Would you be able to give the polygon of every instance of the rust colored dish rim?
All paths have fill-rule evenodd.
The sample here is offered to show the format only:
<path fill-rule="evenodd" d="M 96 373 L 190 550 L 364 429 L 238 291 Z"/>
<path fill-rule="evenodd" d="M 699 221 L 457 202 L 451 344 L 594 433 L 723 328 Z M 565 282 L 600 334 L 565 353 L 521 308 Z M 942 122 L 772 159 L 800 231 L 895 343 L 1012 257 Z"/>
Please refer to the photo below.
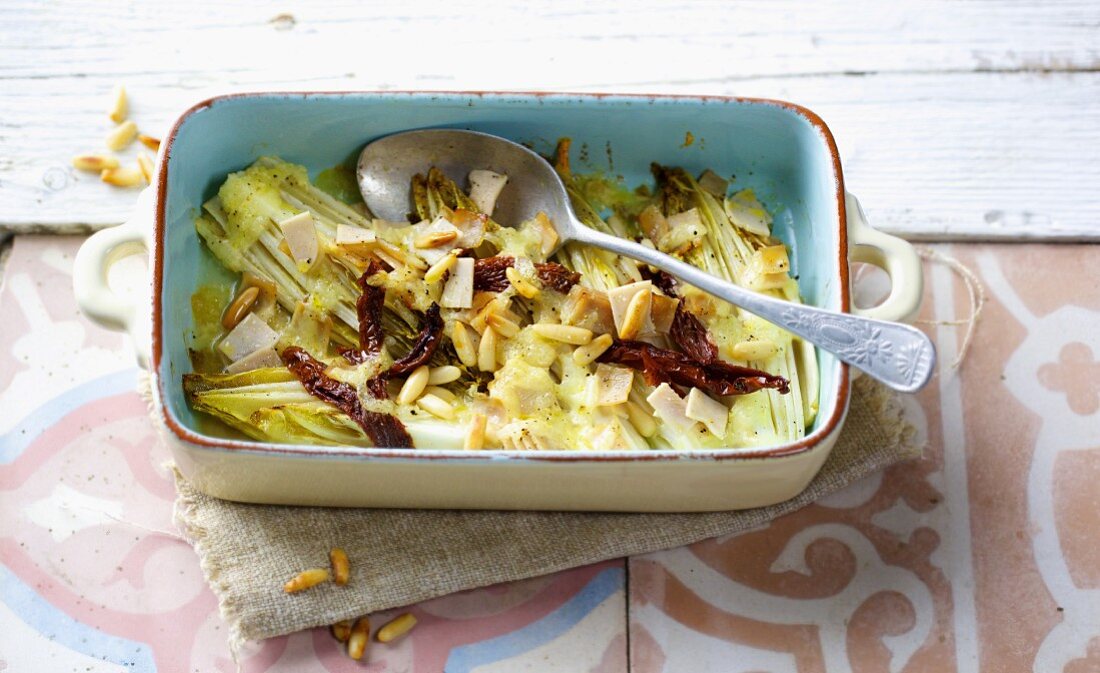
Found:
<path fill-rule="evenodd" d="M 396 99 L 447 97 L 516 97 L 602 100 L 612 98 L 759 104 L 781 108 L 802 117 L 819 132 L 829 151 L 834 175 L 839 249 L 838 269 L 841 311 L 850 311 L 848 247 L 844 181 L 838 149 L 830 129 L 816 113 L 800 105 L 781 100 L 713 95 L 641 94 L 507 91 L 327 91 L 255 92 L 218 95 L 196 103 L 177 119 L 162 145 L 162 159 L 158 168 L 154 230 L 152 340 L 152 368 L 157 410 L 165 426 L 182 442 L 208 450 L 317 459 L 344 459 L 418 461 L 546 462 L 721 461 L 793 457 L 813 450 L 824 439 L 838 430 L 846 415 L 850 399 L 850 368 L 841 361 L 836 402 L 831 416 L 814 431 L 798 441 L 772 447 L 719 449 L 630 451 L 610 452 L 561 450 L 538 452 L 495 450 L 475 452 L 441 449 L 410 450 L 406 449 L 286 445 L 206 436 L 187 428 L 174 418 L 165 404 L 165 382 L 159 375 L 163 348 L 161 319 L 164 272 L 165 210 L 171 148 L 182 125 L 194 114 L 224 101 L 241 98 L 336 97 L 372 96 Z"/>

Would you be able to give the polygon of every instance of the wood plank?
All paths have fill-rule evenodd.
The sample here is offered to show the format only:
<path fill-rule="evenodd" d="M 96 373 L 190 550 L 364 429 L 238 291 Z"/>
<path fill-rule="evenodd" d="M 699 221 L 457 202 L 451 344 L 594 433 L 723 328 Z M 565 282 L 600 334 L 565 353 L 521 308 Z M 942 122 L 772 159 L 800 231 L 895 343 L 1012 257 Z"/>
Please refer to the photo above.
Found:
<path fill-rule="evenodd" d="M 565 88 L 851 72 L 908 72 L 996 70 L 1094 70 L 1100 67 L 1100 49 L 1095 38 L 1100 6 L 1089 0 L 1064 0 L 1043 3 L 908 0 L 840 4 L 793 0 L 726 3 L 641 0 L 628 5 L 567 0 L 551 3 L 481 2 L 476 12 L 442 1 L 394 4 L 357 2 L 293 3 L 287 12 L 294 20 L 271 21 L 280 12 L 261 0 L 228 3 L 204 0 L 182 3 L 145 0 L 129 2 L 8 0 L 0 11 L 0 76 L 82 78 L 157 73 L 177 76 L 179 82 L 263 83 L 272 79 L 303 79 L 308 72 L 327 77 L 349 74 L 400 87 L 421 79 L 463 82 L 462 88 L 522 86 Z"/>
<path fill-rule="evenodd" d="M 124 81 L 133 93 L 133 118 L 149 133 L 161 135 L 180 111 L 210 94 L 244 90 L 446 88 L 728 93 L 792 99 L 816 109 L 831 123 L 841 145 L 852 189 L 863 197 L 878 227 L 923 237 L 1042 235 L 1057 238 L 1100 238 L 1100 204 L 1088 196 L 1096 177 L 1098 94 L 1100 4 L 1070 1 L 1038 5 L 1007 2 L 876 2 L 843 11 L 806 0 L 714 4 L 637 2 L 628 11 L 573 0 L 514 8 L 503 2 L 469 15 L 452 5 L 409 3 L 399 11 L 368 3 L 301 4 L 290 8 L 294 19 L 277 20 L 268 3 L 55 2 L 11 1 L 0 9 L 0 228 L 21 231 L 97 228 L 123 220 L 133 200 L 133 191 L 111 189 L 67 166 L 73 153 L 97 149 L 110 126 L 103 112 L 110 87 Z"/>
<path fill-rule="evenodd" d="M 648 90 L 678 93 L 718 93 L 784 98 L 798 101 L 819 112 L 831 127 L 842 151 L 848 187 L 861 198 L 874 226 L 919 239 L 981 238 L 998 239 L 1015 237 L 1072 240 L 1100 240 L 1100 202 L 1095 189 L 1100 179 L 1100 74 L 1026 75 L 988 73 L 980 74 L 880 75 L 861 77 L 812 77 L 763 79 L 729 85 L 653 85 Z M 122 220 L 134 200 L 134 191 L 109 188 L 93 176 L 68 169 L 67 160 L 77 150 L 92 147 L 106 127 L 99 102 L 65 91 L 61 81 L 37 80 L 27 83 L 28 101 L 51 101 L 46 107 L 17 109 L 8 122 L 37 130 L 33 134 L 5 135 L 0 170 L 4 196 L 0 203 L 0 221 L 16 231 L 35 230 L 36 225 L 98 227 Z M 163 132 L 168 121 L 198 95 L 166 87 L 133 87 L 138 123 L 152 132 Z M 301 89 L 313 83 L 299 80 L 282 86 Z M 324 80 L 318 88 L 336 85 L 336 81 Z"/>

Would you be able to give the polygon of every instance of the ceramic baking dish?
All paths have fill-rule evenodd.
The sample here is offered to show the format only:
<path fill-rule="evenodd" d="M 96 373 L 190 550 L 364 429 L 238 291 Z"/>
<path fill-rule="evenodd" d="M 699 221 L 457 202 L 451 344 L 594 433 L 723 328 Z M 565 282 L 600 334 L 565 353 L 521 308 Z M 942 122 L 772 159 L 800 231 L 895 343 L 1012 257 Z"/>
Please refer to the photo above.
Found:
<path fill-rule="evenodd" d="M 881 306 L 858 312 L 889 320 L 908 319 L 918 308 L 922 282 L 919 261 L 910 245 L 867 227 L 855 199 L 845 192 L 838 152 L 829 130 L 816 114 L 790 103 L 732 98 L 566 94 L 372 93 L 261 93 L 218 97 L 200 103 L 183 114 L 163 142 L 155 184 L 143 193 L 131 221 L 91 236 L 76 259 L 75 288 L 81 307 L 93 321 L 132 333 L 142 363 L 151 369 L 155 409 L 180 470 L 198 489 L 218 497 L 248 502 L 383 507 L 650 511 L 699 511 L 756 507 L 788 499 L 802 490 L 825 462 L 845 419 L 849 397 L 849 369 L 826 352 L 819 356 L 820 410 L 812 430 L 800 442 L 763 448 L 693 451 L 599 452 L 471 452 L 449 449 L 462 430 L 416 450 L 371 449 L 268 444 L 240 438 L 195 415 L 182 395 L 181 376 L 190 369 L 186 337 L 191 326 L 190 298 L 200 283 L 207 256 L 192 223 L 201 203 L 213 194 L 226 175 L 269 153 L 306 166 L 315 172 L 339 163 L 372 139 L 402 130 L 430 127 L 464 128 L 494 133 L 547 152 L 558 138 L 569 135 L 580 152 L 574 167 L 608 171 L 634 185 L 648 180 L 650 161 L 681 165 L 693 173 L 709 167 L 753 189 L 776 214 L 775 232 L 791 247 L 793 271 L 807 304 L 849 311 L 849 259 L 885 267 L 892 280 L 891 294 Z M 125 303 L 106 286 L 106 271 L 119 257 L 143 245 L 151 254 L 151 306 Z"/>

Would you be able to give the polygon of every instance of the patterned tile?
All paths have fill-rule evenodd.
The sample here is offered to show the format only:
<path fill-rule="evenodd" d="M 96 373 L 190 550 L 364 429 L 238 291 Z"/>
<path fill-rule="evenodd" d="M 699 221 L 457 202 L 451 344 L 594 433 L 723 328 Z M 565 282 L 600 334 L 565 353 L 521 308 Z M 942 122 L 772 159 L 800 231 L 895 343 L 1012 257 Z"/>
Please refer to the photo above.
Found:
<path fill-rule="evenodd" d="M 44 671 L 235 671 L 214 597 L 205 586 L 191 548 L 176 535 L 170 519 L 174 490 L 163 465 L 170 458 L 148 421 L 144 402 L 133 392 L 138 374 L 124 338 L 89 325 L 77 313 L 71 293 L 71 263 L 80 238 L 23 237 L 16 239 L 0 294 L 0 485 L 0 672 L 37 673 Z M 374 644 L 367 666 L 348 660 L 324 628 L 255 644 L 241 659 L 245 673 L 288 671 L 302 673 L 370 670 L 396 672 L 555 670 L 618 673 L 626 670 L 624 562 L 613 561 L 540 578 L 444 597 L 411 608 L 421 621 L 410 637 L 391 646 Z"/>
<path fill-rule="evenodd" d="M 906 410 L 929 445 L 923 459 L 894 467 L 762 529 L 630 560 L 628 602 L 622 561 L 433 600 L 412 608 L 422 622 L 411 637 L 393 646 L 374 645 L 369 665 L 350 663 L 323 629 L 256 644 L 241 660 L 243 671 L 626 671 L 638 671 L 1047 671 L 1082 673 L 1100 669 L 1100 572 L 1094 533 L 1100 526 L 1095 485 L 1100 479 L 1100 273 L 1094 246 L 945 246 L 978 273 L 991 295 L 972 349 L 958 373 L 943 372 Z M 170 522 L 172 489 L 162 466 L 169 456 L 148 425 L 143 404 L 133 390 L 137 372 L 124 338 L 90 326 L 77 315 L 71 296 L 71 259 L 80 238 L 17 238 L 0 290 L 0 615 L 0 671 L 234 671 L 214 600 L 203 583 L 189 546 L 176 538 Z M 923 320 L 947 322 L 965 317 L 969 309 L 963 285 L 946 267 L 930 266 Z M 956 326 L 931 324 L 945 365 L 952 361 L 962 335 Z"/>
<path fill-rule="evenodd" d="M 1100 665 L 1100 566 L 1095 555 L 1098 520 L 1095 484 L 1100 476 L 1100 346 L 1100 271 L 1094 263 L 1098 248 L 1087 246 L 972 246 L 943 247 L 976 271 L 991 295 L 969 354 L 958 372 L 944 371 L 906 410 L 929 445 L 922 459 L 894 467 L 762 529 L 630 560 L 631 671 L 701 671 L 1096 671 Z M 963 285 L 945 266 L 928 266 L 924 320 L 948 322 L 968 316 L 969 306 Z M 955 326 L 926 324 L 938 341 L 942 367 L 954 361 L 961 335 Z"/>

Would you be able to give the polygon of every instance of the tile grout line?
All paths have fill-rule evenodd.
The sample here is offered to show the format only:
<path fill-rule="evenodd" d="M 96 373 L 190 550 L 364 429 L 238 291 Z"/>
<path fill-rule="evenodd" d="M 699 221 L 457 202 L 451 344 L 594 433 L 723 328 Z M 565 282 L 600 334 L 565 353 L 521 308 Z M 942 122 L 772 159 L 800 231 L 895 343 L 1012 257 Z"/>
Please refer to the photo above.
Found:
<path fill-rule="evenodd" d="M 631 673 L 633 669 L 631 646 L 631 596 L 630 577 L 631 557 L 627 556 L 624 560 L 624 590 L 625 596 L 624 607 L 625 629 L 625 649 L 626 673 Z"/>
<path fill-rule="evenodd" d="M 943 325 L 938 328 L 936 338 L 940 358 L 939 385 L 941 408 L 941 430 L 944 448 L 944 476 L 948 496 L 959 498 L 952 508 L 953 516 L 950 522 L 952 544 L 946 560 L 950 570 L 954 630 L 956 666 L 960 672 L 980 670 L 980 651 L 977 641 L 977 621 L 972 540 L 965 434 L 966 428 L 962 406 L 960 370 L 950 371 L 949 364 L 954 358 L 957 348 L 955 326 Z M 932 272 L 932 295 L 935 299 L 935 320 L 950 321 L 956 318 L 955 280 L 950 269 L 937 265 Z M 958 440 L 958 449 L 952 452 L 950 444 L 953 439 Z"/>

